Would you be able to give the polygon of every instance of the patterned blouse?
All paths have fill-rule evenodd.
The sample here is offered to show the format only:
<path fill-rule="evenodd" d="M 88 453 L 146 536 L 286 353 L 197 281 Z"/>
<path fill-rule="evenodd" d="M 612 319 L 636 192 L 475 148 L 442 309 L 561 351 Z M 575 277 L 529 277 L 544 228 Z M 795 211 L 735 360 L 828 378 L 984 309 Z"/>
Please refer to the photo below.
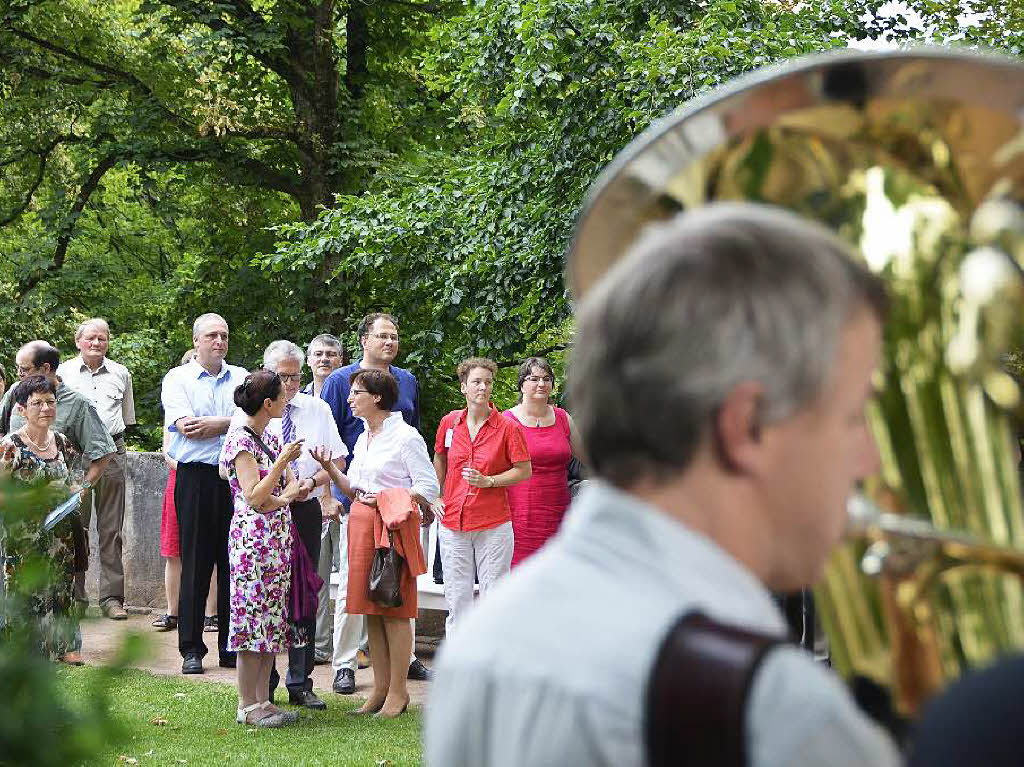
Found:
<path fill-rule="evenodd" d="M 51 508 L 67 497 L 75 471 L 79 465 L 78 455 L 67 438 L 58 432 L 53 432 L 58 448 L 55 458 L 40 458 L 16 433 L 8 434 L 0 443 L 0 471 L 7 472 L 17 482 L 32 485 L 52 483 L 58 486 L 49 501 L 29 510 L 29 514 L 14 521 L 8 520 L 0 535 L 4 552 L 2 575 L 8 593 L 20 592 L 32 596 L 33 612 L 40 617 L 40 630 L 44 647 L 58 657 L 76 647 L 75 632 L 76 620 L 53 619 L 57 616 L 71 616 L 73 606 L 73 575 L 76 569 L 83 570 L 87 557 L 80 515 L 76 511 L 63 519 L 50 531 L 43 530 L 42 521 Z M 50 584 L 47 588 L 30 592 L 20 583 L 21 565 L 26 558 L 43 556 L 50 573 Z"/>
<path fill-rule="evenodd" d="M 14 479 L 29 484 L 40 482 L 57 482 L 70 485 L 73 473 L 79 465 L 78 456 L 69 439 L 59 432 L 53 432 L 58 448 L 56 457 L 48 459 L 42 458 L 32 451 L 17 433 L 8 434 L 0 443 L 0 469 L 9 471 Z"/>

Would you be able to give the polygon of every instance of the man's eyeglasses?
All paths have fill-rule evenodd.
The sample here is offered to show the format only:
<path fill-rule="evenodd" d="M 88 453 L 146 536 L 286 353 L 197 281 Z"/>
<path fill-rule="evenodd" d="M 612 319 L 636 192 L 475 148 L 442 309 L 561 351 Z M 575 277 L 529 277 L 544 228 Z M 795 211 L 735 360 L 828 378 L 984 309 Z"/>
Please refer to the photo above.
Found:
<path fill-rule="evenodd" d="M 375 338 L 381 341 L 385 341 L 389 340 L 397 343 L 399 340 L 399 335 L 392 333 L 371 333 L 370 335 Z"/>
<path fill-rule="evenodd" d="M 527 382 L 534 384 L 538 384 L 542 382 L 553 384 L 554 380 L 552 376 L 527 376 L 524 380 Z"/>
<path fill-rule="evenodd" d="M 301 381 L 301 374 L 278 374 L 281 380 L 286 383 L 293 382 L 297 382 Z"/>
<path fill-rule="evenodd" d="M 29 365 L 30 366 L 16 365 L 16 370 L 19 375 L 26 375 L 30 374 L 34 369 L 35 371 L 35 366 Z"/>

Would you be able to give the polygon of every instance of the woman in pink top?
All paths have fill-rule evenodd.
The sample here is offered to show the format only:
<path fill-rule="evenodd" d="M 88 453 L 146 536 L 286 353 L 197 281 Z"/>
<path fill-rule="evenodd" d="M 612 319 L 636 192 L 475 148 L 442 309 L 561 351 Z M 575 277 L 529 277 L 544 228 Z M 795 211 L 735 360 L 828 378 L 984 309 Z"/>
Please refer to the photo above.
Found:
<path fill-rule="evenodd" d="M 514 538 L 512 568 L 535 552 L 558 530 L 570 500 L 568 481 L 568 464 L 572 457 L 571 439 L 574 428 L 571 417 L 564 409 L 549 404 L 555 382 L 551 365 L 544 358 L 530 357 L 521 364 L 518 375 L 521 403 L 504 412 L 504 416 L 519 423 L 525 436 L 533 467 L 531 478 L 507 489 L 511 510 Z"/>

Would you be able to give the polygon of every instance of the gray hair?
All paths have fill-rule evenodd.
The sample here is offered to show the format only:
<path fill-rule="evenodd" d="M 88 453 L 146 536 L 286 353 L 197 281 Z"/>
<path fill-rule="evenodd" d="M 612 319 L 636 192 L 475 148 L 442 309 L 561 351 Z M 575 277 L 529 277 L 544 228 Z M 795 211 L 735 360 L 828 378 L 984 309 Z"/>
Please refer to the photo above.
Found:
<path fill-rule="evenodd" d="M 201 315 L 194 320 L 193 327 L 193 339 L 199 336 L 204 326 L 208 323 L 214 321 L 219 321 L 227 325 L 227 321 L 220 315 L 216 313 L 210 312 Z"/>
<path fill-rule="evenodd" d="M 77 343 L 88 328 L 92 327 L 96 327 L 105 332 L 109 340 L 110 334 L 109 325 L 105 319 L 96 317 L 88 319 L 82 322 L 78 327 L 75 333 L 74 339 Z"/>
<path fill-rule="evenodd" d="M 330 334 L 324 333 L 318 335 L 311 340 L 307 347 L 307 355 L 312 353 L 313 347 L 314 345 L 319 344 L 325 346 L 330 346 L 336 348 L 340 351 L 342 345 L 340 339 Z"/>
<path fill-rule="evenodd" d="M 881 320 L 886 312 L 885 292 L 880 280 L 851 258 L 848 249 L 828 230 L 780 209 L 744 203 L 721 203 L 698 209 L 651 228 L 632 250 L 603 277 L 577 309 L 578 322 L 569 380 L 569 394 L 576 423 L 594 472 L 623 487 L 643 477 L 661 480 L 684 471 L 707 435 L 715 413 L 732 390 L 745 381 L 759 381 L 765 390 L 757 415 L 761 424 L 778 423 L 820 395 L 833 367 L 842 328 L 858 310 L 867 307 Z"/>
<path fill-rule="evenodd" d="M 265 350 L 263 356 L 263 364 L 264 368 L 277 372 L 277 367 L 282 360 L 290 358 L 298 362 L 300 370 L 302 369 L 305 359 L 302 349 L 293 342 L 286 340 L 275 340 L 268 345 Z"/>

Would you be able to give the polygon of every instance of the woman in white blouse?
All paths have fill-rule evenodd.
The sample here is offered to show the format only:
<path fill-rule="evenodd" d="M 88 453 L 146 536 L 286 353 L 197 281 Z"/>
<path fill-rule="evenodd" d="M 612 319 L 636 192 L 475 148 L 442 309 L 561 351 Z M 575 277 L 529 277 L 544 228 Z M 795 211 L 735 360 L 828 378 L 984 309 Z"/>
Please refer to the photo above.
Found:
<path fill-rule="evenodd" d="M 385 371 L 366 369 L 353 373 L 348 401 L 352 414 L 364 421 L 364 430 L 357 440 L 346 477 L 320 450 L 313 453 L 341 491 L 353 498 L 348 526 L 349 571 L 346 612 L 367 615 L 367 628 L 374 679 L 373 691 L 363 706 L 354 712 L 392 719 L 404 711 L 409 701 L 406 680 L 412 644 L 411 618 L 416 616 L 417 607 L 415 579 L 406 566 L 402 572 L 402 607 L 384 608 L 369 599 L 368 578 L 374 554 L 373 522 L 377 512 L 377 493 L 385 489 L 405 488 L 424 511 L 425 518 L 430 521 L 439 495 L 439 486 L 423 439 L 417 430 L 404 422 L 401 412 L 390 412 L 398 397 L 398 385 L 393 376 Z M 413 536 L 415 546 L 419 547 L 418 536 Z"/>

